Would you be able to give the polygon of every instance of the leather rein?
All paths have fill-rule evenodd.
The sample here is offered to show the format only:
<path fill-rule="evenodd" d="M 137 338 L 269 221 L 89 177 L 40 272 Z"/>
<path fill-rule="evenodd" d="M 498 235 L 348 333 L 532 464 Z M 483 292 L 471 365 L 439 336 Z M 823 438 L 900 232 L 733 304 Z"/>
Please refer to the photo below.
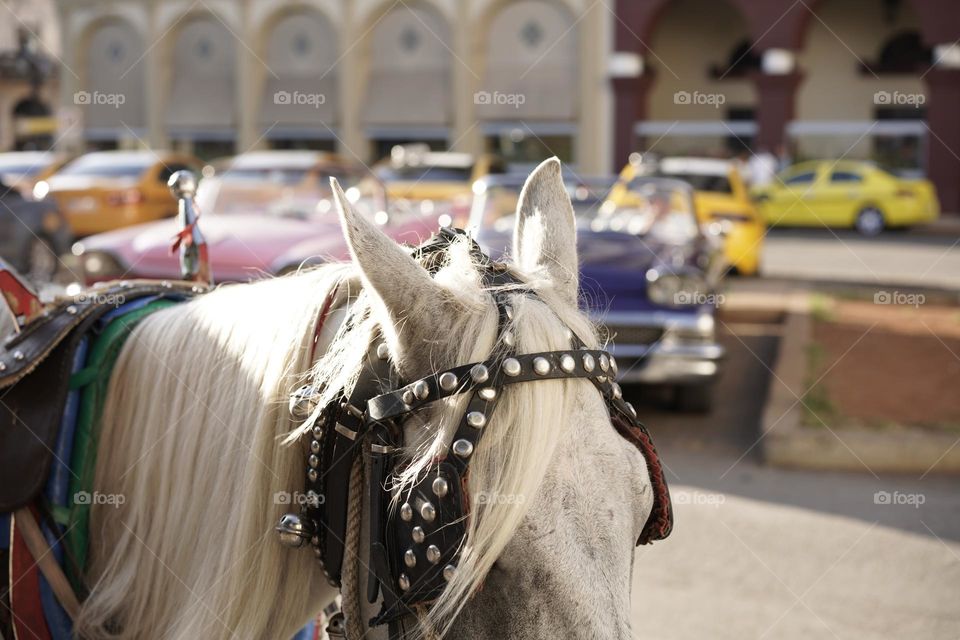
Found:
<path fill-rule="evenodd" d="M 389 624 L 391 638 L 400 637 L 401 618 L 421 611 L 437 598 L 456 573 L 459 557 L 465 545 L 466 525 L 470 511 L 468 479 L 470 461 L 506 387 L 528 381 L 584 378 L 590 381 L 604 397 L 615 430 L 639 448 L 646 459 L 654 492 L 654 506 L 636 544 L 640 545 L 667 537 L 672 527 L 672 510 L 666 482 L 653 441 L 615 380 L 617 363 L 607 351 L 590 349 L 570 330 L 571 349 L 517 355 L 510 327 L 513 314 L 506 295 L 519 293 L 535 296 L 501 264 L 491 261 L 471 239 L 471 250 L 498 309 L 498 346 L 486 361 L 457 366 L 405 384 L 389 363 L 387 346 L 375 332 L 368 349 L 362 371 L 354 388 L 334 394 L 338 399 L 317 410 L 315 401 L 321 390 L 308 384 L 291 395 L 291 409 L 297 418 L 313 420 L 306 441 L 306 497 L 299 514 L 284 514 L 277 527 L 282 544 L 297 548 L 309 542 L 328 581 L 342 589 L 349 569 L 345 561 L 357 562 L 349 543 L 360 507 L 356 490 L 351 497 L 350 484 L 360 478 L 354 466 L 360 461 L 368 469 L 363 501 L 370 522 L 369 565 L 366 599 L 372 604 L 382 597 L 382 607 L 369 625 Z M 389 487 L 408 462 L 402 455 L 404 420 L 429 404 L 466 393 L 470 398 L 446 453 L 409 487 L 399 508 L 391 508 L 392 496 Z M 461 231 L 444 228 L 413 254 L 433 274 L 444 265 L 450 244 L 467 236 Z"/>

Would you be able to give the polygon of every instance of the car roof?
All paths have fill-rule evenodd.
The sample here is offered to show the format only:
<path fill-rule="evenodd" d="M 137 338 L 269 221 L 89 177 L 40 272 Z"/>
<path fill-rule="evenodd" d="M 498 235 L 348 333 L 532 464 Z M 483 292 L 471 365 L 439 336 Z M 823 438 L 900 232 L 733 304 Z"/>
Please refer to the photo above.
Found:
<path fill-rule="evenodd" d="M 330 152 L 291 150 L 273 150 L 271 151 L 259 151 L 243 153 L 228 159 L 224 162 L 225 168 L 238 169 L 269 168 L 309 168 L 325 162 L 338 161 L 338 156 Z"/>
<path fill-rule="evenodd" d="M 73 160 L 70 164 L 81 163 L 88 165 L 146 164 L 160 163 L 163 159 L 177 155 L 168 151 L 99 151 L 84 154 Z"/>
<path fill-rule="evenodd" d="M 0 165 L 29 163 L 32 164 L 43 164 L 54 161 L 59 155 L 51 151 L 15 151 L 13 152 L 6 152 L 0 153 Z"/>
<path fill-rule="evenodd" d="M 666 157 L 659 160 L 659 170 L 664 173 L 671 174 L 683 174 L 717 176 L 729 176 L 732 166 L 732 161 L 714 158 L 696 157 Z"/>
<path fill-rule="evenodd" d="M 423 166 L 466 169 L 472 167 L 476 161 L 476 157 L 472 154 L 464 152 L 442 151 L 431 151 L 423 145 L 397 145 L 391 151 L 391 155 L 384 159 L 383 163 L 396 168 Z"/>

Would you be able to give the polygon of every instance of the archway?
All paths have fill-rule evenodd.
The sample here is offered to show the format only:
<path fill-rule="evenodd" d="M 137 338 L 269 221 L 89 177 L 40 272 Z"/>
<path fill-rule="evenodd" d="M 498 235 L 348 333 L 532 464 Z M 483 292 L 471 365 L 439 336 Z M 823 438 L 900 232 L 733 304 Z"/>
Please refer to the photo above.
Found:
<path fill-rule="evenodd" d="M 752 75 L 759 65 L 759 55 L 753 50 L 748 24 L 735 6 L 714 0 L 674 0 L 663 8 L 652 30 L 649 52 L 645 55 L 646 73 L 654 77 L 649 95 L 648 120 L 636 124 L 635 132 L 639 150 L 652 150 L 663 155 L 680 154 L 723 156 L 739 153 L 750 147 L 756 132 L 755 116 L 756 93 Z"/>

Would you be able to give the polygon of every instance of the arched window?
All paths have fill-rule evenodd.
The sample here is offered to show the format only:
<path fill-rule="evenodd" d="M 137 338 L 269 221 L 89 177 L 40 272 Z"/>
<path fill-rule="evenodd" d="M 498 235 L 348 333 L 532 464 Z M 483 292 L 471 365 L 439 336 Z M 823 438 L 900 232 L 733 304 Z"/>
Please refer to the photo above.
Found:
<path fill-rule="evenodd" d="M 175 34 L 173 48 L 172 86 L 166 107 L 166 122 L 171 138 L 191 140 L 198 154 L 207 156 L 232 152 L 236 122 L 235 87 L 235 73 L 236 47 L 233 36 L 220 20 L 211 16 L 200 16 L 188 20 Z"/>
<path fill-rule="evenodd" d="M 417 4 L 395 8 L 382 18 L 371 33 L 371 53 L 362 118 L 368 137 L 374 141 L 376 155 L 383 156 L 394 143 L 424 142 L 434 147 L 446 147 L 452 115 L 451 35 L 448 23 L 437 10 Z"/>
<path fill-rule="evenodd" d="M 489 149 L 502 155 L 514 164 L 531 164 L 555 154 L 567 162 L 575 161 L 574 142 L 579 112 L 579 33 L 573 16 L 560 4 L 543 0 L 524 0 L 504 6 L 490 21 L 486 37 L 485 70 L 481 89 L 474 97 L 476 114 L 482 121 Z"/>
<path fill-rule="evenodd" d="M 130 23 L 122 20 L 110 20 L 99 25 L 90 33 L 85 52 L 85 61 L 82 88 L 74 95 L 74 102 L 83 110 L 84 132 L 88 141 L 99 145 L 116 143 L 119 139 L 146 135 L 146 111 L 144 79 L 146 74 L 145 48 L 142 37 Z"/>
<path fill-rule="evenodd" d="M 334 147 L 335 139 L 334 131 L 338 124 L 338 40 L 336 31 L 324 15 L 313 9 L 300 9 L 285 15 L 276 22 L 269 33 L 265 58 L 267 68 L 259 119 L 262 130 L 274 147 L 299 147 L 330 150 Z"/>

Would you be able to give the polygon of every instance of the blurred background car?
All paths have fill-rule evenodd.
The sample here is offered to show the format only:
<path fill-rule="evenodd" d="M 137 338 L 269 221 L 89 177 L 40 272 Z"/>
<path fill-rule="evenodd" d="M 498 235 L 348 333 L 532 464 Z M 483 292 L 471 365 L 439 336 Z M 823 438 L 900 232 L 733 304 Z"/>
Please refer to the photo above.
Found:
<path fill-rule="evenodd" d="M 753 195 L 769 225 L 853 228 L 863 235 L 873 236 L 888 228 L 902 228 L 935 221 L 939 215 L 939 203 L 934 184 L 928 180 L 900 178 L 870 163 L 865 162 L 820 160 L 804 162 L 791 166 L 778 175 L 773 184 L 755 190 Z"/>
<path fill-rule="evenodd" d="M 462 226 L 466 221 L 473 195 L 472 186 L 475 182 L 486 175 L 504 173 L 506 168 L 502 160 L 493 154 L 474 154 L 446 151 L 432 151 L 426 144 L 394 145 L 389 157 L 383 159 L 373 167 L 373 177 L 385 185 L 387 198 L 399 206 L 419 207 L 429 211 L 439 204 L 446 207 L 445 213 L 451 217 L 450 224 Z"/>
<path fill-rule="evenodd" d="M 46 283 L 53 279 L 57 272 L 60 264 L 57 256 L 69 250 L 71 239 L 69 227 L 54 203 L 47 201 L 35 201 L 25 198 L 20 191 L 7 184 L 0 175 L 0 256 L 35 285 Z"/>
<path fill-rule="evenodd" d="M 702 225 L 714 225 L 723 237 L 724 254 L 730 270 L 736 274 L 752 276 L 758 274 L 766 227 L 751 199 L 746 183 L 733 162 L 725 159 L 692 157 L 667 157 L 648 161 L 639 154 L 633 154 L 630 161 L 622 170 L 608 198 L 618 206 L 631 204 L 635 197 L 632 182 L 643 179 L 647 174 L 682 180 L 693 187 L 697 218 Z"/>
<path fill-rule="evenodd" d="M 686 411 L 707 411 L 711 404 L 711 392 L 725 349 L 715 341 L 715 293 L 720 273 L 719 244 L 704 234 L 696 217 L 692 188 L 683 181 L 646 176 L 630 182 L 631 203 L 620 206 L 594 196 L 592 204 L 576 206 L 582 303 L 591 316 L 603 325 L 612 343 L 610 348 L 620 364 L 619 381 L 663 385 L 671 387 L 676 407 Z M 504 256 L 511 245 L 517 203 L 524 176 L 489 176 L 477 182 L 469 226 L 480 245 L 494 256 Z M 590 200 L 588 181 L 582 181 L 569 185 L 580 204 Z"/>
<path fill-rule="evenodd" d="M 105 151 L 86 154 L 68 163 L 45 181 L 38 182 L 34 190 L 36 196 L 53 199 L 65 216 L 74 235 L 78 237 L 140 223 L 170 217 L 176 214 L 177 204 L 166 184 L 171 174 L 184 169 L 198 172 L 201 166 L 198 160 L 187 155 L 161 151 Z"/>
<path fill-rule="evenodd" d="M 47 178 L 59 169 L 68 159 L 67 154 L 45 151 L 15 151 L 0 154 L 0 177 L 8 188 L 15 188 L 26 198 L 33 198 L 35 185 Z"/>
<path fill-rule="evenodd" d="M 201 230 L 208 243 L 212 269 L 218 282 L 246 281 L 264 274 L 281 275 L 306 265 L 348 258 L 328 179 L 335 176 L 356 208 L 382 227 L 386 233 L 398 241 L 417 245 L 438 227 L 438 218 L 407 209 L 393 211 L 382 208 L 387 196 L 377 181 L 366 180 L 363 194 L 357 184 L 370 173 L 332 153 L 298 151 L 253 152 L 216 161 L 199 184 L 196 202 L 201 214 Z M 178 258 L 169 248 L 179 229 L 177 220 L 172 218 L 92 235 L 73 245 L 71 258 L 85 285 L 120 278 L 180 278 Z"/>

